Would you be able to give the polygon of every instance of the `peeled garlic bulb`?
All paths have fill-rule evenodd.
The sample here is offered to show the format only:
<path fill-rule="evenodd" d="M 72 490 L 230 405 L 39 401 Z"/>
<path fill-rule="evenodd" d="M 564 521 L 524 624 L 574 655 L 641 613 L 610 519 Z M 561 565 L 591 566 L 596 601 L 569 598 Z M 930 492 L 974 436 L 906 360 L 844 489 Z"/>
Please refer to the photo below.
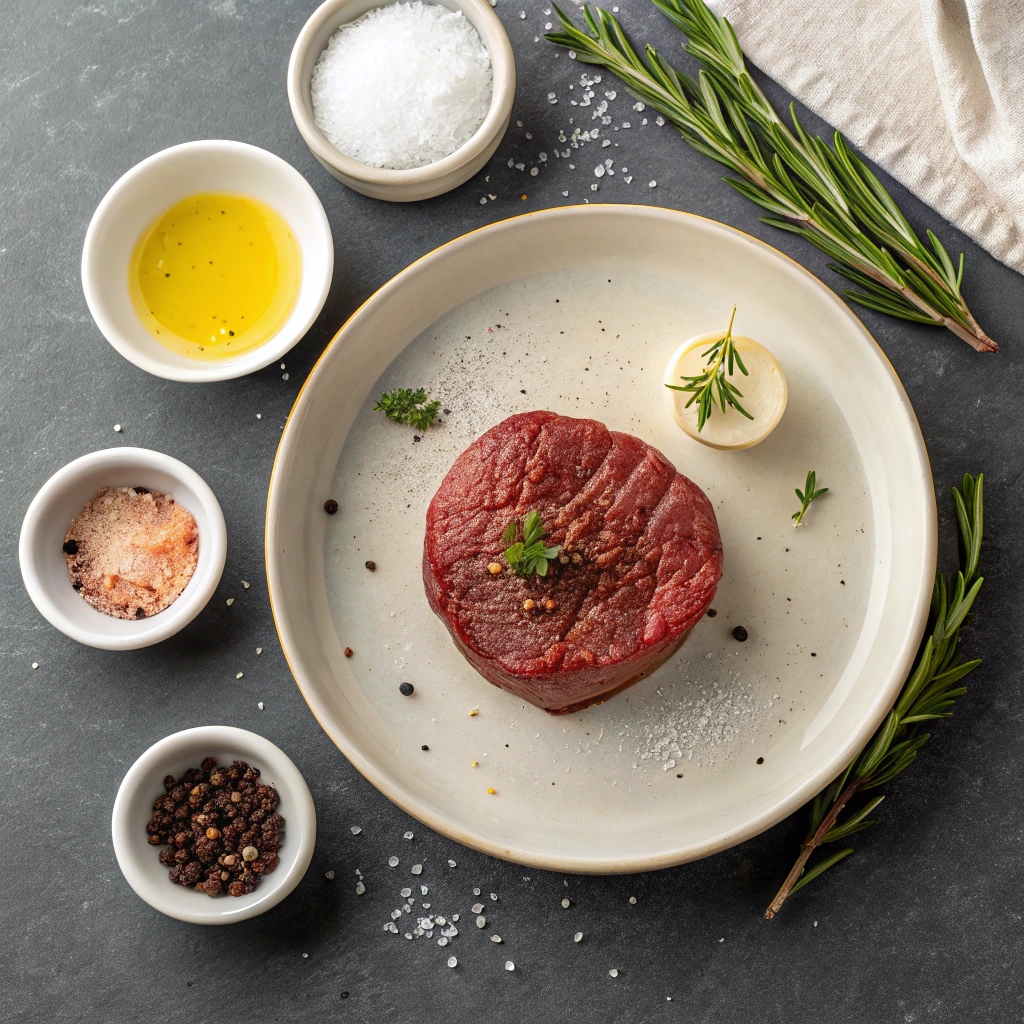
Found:
<path fill-rule="evenodd" d="M 779 422 L 787 406 L 788 392 L 786 380 L 780 365 L 770 351 L 753 339 L 733 334 L 733 341 L 748 372 L 746 377 L 738 369 L 726 379 L 743 393 L 739 402 L 754 418 L 748 419 L 735 409 L 727 406 L 725 413 L 716 405 L 702 430 L 698 432 L 698 407 L 696 402 L 685 408 L 693 394 L 665 389 L 675 422 L 692 438 L 713 448 L 725 450 L 737 450 L 752 447 L 767 437 Z M 702 353 L 724 335 L 719 331 L 699 335 L 685 342 L 669 360 L 664 377 L 664 384 L 678 386 L 686 384 L 679 378 L 699 375 L 706 369 Z"/>

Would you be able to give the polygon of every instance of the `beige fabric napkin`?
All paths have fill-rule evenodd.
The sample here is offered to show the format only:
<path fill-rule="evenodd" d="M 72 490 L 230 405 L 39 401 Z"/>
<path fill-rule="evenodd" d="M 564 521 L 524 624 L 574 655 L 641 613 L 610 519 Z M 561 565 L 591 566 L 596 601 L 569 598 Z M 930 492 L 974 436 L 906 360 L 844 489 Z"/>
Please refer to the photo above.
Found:
<path fill-rule="evenodd" d="M 842 131 L 859 149 L 1004 263 L 1024 274 L 1024 0 L 708 0 L 714 9 L 729 18 L 749 59 L 827 121 Z"/>

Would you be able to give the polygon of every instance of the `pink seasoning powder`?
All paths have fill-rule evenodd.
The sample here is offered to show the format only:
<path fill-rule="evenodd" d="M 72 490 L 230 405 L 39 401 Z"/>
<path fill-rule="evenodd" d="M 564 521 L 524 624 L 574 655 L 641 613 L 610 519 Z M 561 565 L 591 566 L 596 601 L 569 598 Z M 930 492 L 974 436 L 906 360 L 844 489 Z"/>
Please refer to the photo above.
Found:
<path fill-rule="evenodd" d="M 91 607 L 109 616 L 126 619 L 142 619 L 156 614 L 170 606 L 181 594 L 194 573 L 198 560 L 199 535 L 195 517 L 167 495 L 142 488 L 106 488 L 97 492 L 72 521 L 63 544 L 71 585 Z"/>

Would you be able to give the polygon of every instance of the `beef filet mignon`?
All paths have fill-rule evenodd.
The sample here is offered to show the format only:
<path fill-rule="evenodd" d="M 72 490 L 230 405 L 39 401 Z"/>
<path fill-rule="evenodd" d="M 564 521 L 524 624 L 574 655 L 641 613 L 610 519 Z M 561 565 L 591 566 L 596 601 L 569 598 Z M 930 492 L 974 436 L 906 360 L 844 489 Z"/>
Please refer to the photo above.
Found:
<path fill-rule="evenodd" d="M 676 651 L 712 601 L 722 570 L 722 547 L 714 512 L 704 492 L 675 469 L 663 455 L 633 435 L 610 431 L 598 421 L 535 411 L 509 417 L 479 437 L 453 464 L 428 507 L 422 574 L 428 599 L 466 658 L 487 680 L 550 712 L 567 713 L 591 705 L 640 680 Z M 544 542 L 563 545 L 561 556 L 552 560 L 547 577 L 519 577 L 505 570 L 503 531 L 535 509 L 549 532 Z M 504 570 L 492 575 L 487 566 L 498 561 Z M 532 599 L 537 606 L 528 612 L 523 605 Z"/>

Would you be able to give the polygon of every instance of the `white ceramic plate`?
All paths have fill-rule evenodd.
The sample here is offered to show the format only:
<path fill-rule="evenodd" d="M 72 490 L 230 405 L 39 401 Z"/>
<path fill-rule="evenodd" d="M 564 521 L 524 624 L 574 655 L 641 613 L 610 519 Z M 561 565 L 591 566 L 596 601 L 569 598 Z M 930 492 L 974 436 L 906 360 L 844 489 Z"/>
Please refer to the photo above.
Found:
<path fill-rule="evenodd" d="M 928 459 L 912 408 L 891 366 L 852 312 L 809 273 L 771 248 L 722 224 L 659 208 L 591 205 L 545 211 L 492 225 L 451 242 L 408 267 L 359 309 L 329 346 L 300 394 L 282 438 L 270 485 L 266 548 L 270 592 L 281 641 L 300 689 L 322 726 L 358 769 L 387 796 L 427 825 L 478 850 L 522 863 L 577 873 L 651 870 L 707 855 L 755 835 L 796 809 L 838 774 L 881 721 L 909 670 L 924 627 L 935 566 L 935 504 Z M 480 432 L 511 413 L 536 408 L 592 416 L 652 443 L 704 489 L 715 505 L 725 548 L 725 574 L 713 607 L 677 655 L 645 681 L 602 705 L 571 716 L 552 717 L 487 684 L 460 656 L 423 595 L 420 564 L 425 507 L 453 458 Z M 789 380 L 789 407 L 772 436 L 749 451 L 721 453 L 691 440 L 675 424 L 661 374 L 680 341 L 726 324 L 732 303 L 739 307 L 735 328 L 772 349 Z M 379 390 L 426 385 L 450 412 L 422 438 L 371 410 Z M 829 491 L 794 531 L 795 489 L 812 467 Z M 328 497 L 342 506 L 335 517 L 323 512 Z M 414 697 L 400 696 L 401 681 L 415 683 Z M 746 644 L 731 635 L 739 624 L 750 633 Z"/>

